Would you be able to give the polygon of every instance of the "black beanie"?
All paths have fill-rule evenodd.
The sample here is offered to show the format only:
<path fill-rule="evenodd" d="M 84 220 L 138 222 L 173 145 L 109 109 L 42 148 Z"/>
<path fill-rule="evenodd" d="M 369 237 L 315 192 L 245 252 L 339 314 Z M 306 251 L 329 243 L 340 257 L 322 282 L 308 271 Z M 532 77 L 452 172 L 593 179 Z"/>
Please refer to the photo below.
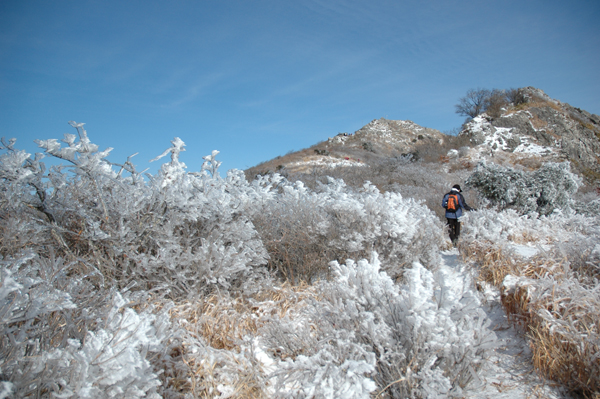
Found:
<path fill-rule="evenodd" d="M 462 191 L 459 185 L 457 184 L 455 185 L 451 188 L 456 189 L 458 190 L 458 192 L 462 192 Z"/>

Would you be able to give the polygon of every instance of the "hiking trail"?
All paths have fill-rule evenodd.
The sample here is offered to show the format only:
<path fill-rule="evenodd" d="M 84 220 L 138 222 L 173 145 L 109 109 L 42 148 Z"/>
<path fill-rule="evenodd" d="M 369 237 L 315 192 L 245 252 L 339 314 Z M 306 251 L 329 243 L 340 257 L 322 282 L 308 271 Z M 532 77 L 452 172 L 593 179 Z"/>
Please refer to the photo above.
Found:
<path fill-rule="evenodd" d="M 559 384 L 546 379 L 539 376 L 533 366 L 531 361 L 529 345 L 524 337 L 525 333 L 509 321 L 501 305 L 499 291 L 493 287 L 486 287 L 482 299 L 482 308 L 491 322 L 490 328 L 494 331 L 501 343 L 479 373 L 480 381 L 473 381 L 464 389 L 465 398 L 474 399 L 523 399 L 546 398 L 550 399 L 567 398 L 574 398 Z M 445 274 L 451 284 L 453 290 L 476 290 L 470 268 L 462 260 L 457 249 L 441 252 L 442 260 L 440 271 Z"/>

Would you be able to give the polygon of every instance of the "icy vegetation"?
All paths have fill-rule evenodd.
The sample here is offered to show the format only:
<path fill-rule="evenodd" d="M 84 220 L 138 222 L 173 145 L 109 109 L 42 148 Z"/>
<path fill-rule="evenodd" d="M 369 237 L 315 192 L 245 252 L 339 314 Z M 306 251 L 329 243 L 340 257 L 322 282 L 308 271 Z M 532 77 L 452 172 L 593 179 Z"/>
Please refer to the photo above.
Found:
<path fill-rule="evenodd" d="M 368 181 L 356 189 L 335 178 L 315 182 L 314 189 L 272 173 L 247 182 L 243 172 L 231 169 L 223 179 L 218 172 L 217 151 L 206 157 L 200 172 L 188 172 L 179 157 L 185 145 L 178 137 L 156 160 L 171 157 L 155 175 L 141 175 L 129 160 L 118 166 L 105 160 L 111 149 L 102 151 L 90 141 L 82 124 L 71 122 L 78 134 L 37 142 L 46 153 L 30 156 L 5 139 L 0 160 L 0 398 L 100 398 L 104 397 L 149 398 L 430 398 L 463 397 L 484 383 L 481 376 L 491 355 L 500 344 L 481 305 L 485 298 L 468 272 L 462 278 L 443 264 L 441 253 L 448 245 L 443 223 L 425 204 L 392 191 L 382 192 Z M 598 264 L 600 257 L 598 221 L 590 206 L 587 213 L 576 214 L 569 198 L 576 181 L 564 165 L 549 165 L 531 181 L 541 181 L 547 190 L 538 196 L 533 182 L 523 203 L 527 212 L 487 210 L 472 213 L 465 224 L 464 257 L 474 265 L 481 280 L 502 289 L 506 309 L 558 342 L 581 342 L 579 385 L 569 387 L 589 393 L 598 389 L 598 327 Z M 502 277 L 482 253 L 513 251 L 516 244 L 538 244 L 537 271 L 525 275 L 513 264 Z M 485 190 L 485 176 L 479 168 L 470 183 Z M 59 158 L 64 164 L 46 169 L 43 156 Z M 547 306 L 549 292 L 562 294 L 552 298 L 555 309 Z M 500 205 L 509 204 L 501 194 L 492 192 Z M 534 207 L 531 198 L 545 199 Z M 573 311 L 572 302 L 586 307 Z"/>
<path fill-rule="evenodd" d="M 467 180 L 467 184 L 475 188 L 494 206 L 468 216 L 460 251 L 480 269 L 480 282 L 494 285 L 501 290 L 503 305 L 510 318 L 525 328 L 530 342 L 533 363 L 542 375 L 562 383 L 573 391 L 587 396 L 600 394 L 600 316 L 600 211 L 600 199 L 583 203 L 574 200 L 573 196 L 583 181 L 571 172 L 568 163 L 547 163 L 532 173 L 483 162 Z"/>
<path fill-rule="evenodd" d="M 464 257 L 479 269 L 480 288 L 494 286 L 500 289 L 502 303 L 510 319 L 523 327 L 528 337 L 534 365 L 542 375 L 563 384 L 573 392 L 595 397 L 600 393 L 600 360 L 597 355 L 600 348 L 600 244 L 600 219 L 597 213 L 593 216 L 558 211 L 547 216 L 521 215 L 514 210 L 493 210 L 482 210 L 469 215 L 460 249 Z"/>
<path fill-rule="evenodd" d="M 546 163 L 534 172 L 527 172 L 482 161 L 468 179 L 466 184 L 476 189 L 489 201 L 502 209 L 511 208 L 525 214 L 534 212 L 543 215 L 548 215 L 557 210 L 567 211 L 574 208 L 575 203 L 572 197 L 580 186 L 582 180 L 576 175 L 571 173 L 569 163 Z"/>

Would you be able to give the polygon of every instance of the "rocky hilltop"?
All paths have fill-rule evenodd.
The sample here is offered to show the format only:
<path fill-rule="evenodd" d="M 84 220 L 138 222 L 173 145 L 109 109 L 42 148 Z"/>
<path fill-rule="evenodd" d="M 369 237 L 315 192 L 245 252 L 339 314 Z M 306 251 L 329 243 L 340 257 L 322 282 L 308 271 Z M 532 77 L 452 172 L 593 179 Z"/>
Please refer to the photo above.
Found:
<path fill-rule="evenodd" d="M 280 157 L 251 168 L 246 172 L 250 175 L 269 172 L 310 173 L 316 168 L 320 169 L 356 166 L 368 166 L 396 159 L 402 162 L 421 160 L 425 162 L 445 164 L 452 163 L 469 167 L 484 159 L 493 158 L 493 163 L 517 165 L 531 169 L 538 167 L 544 162 L 569 160 L 574 170 L 593 183 L 600 183 L 600 117 L 596 115 L 551 98 L 539 89 L 531 87 L 519 88 L 514 102 L 506 105 L 495 116 L 490 113 L 482 113 L 464 124 L 458 136 L 448 136 L 435 129 L 423 127 L 409 120 L 376 119 L 353 133 L 341 133 L 309 148 Z"/>
<path fill-rule="evenodd" d="M 441 144 L 446 136 L 437 130 L 423 127 L 409 120 L 389 120 L 383 118 L 372 121 L 351 135 L 345 134 L 339 134 L 333 138 L 328 138 L 328 143 L 343 143 L 348 147 L 361 148 L 376 153 L 384 154 L 389 156 L 395 153 L 408 153 L 414 150 L 416 144 L 420 141 L 424 141 L 433 144 Z"/>
<path fill-rule="evenodd" d="M 493 117 L 484 112 L 465 124 L 459 135 L 468 139 L 472 146 L 483 146 L 489 148 L 491 154 L 498 152 L 538 156 L 547 161 L 558 160 L 569 160 L 574 168 L 590 180 L 597 180 L 600 176 L 600 117 L 596 115 L 551 98 L 539 89 L 531 87 L 519 89 L 518 103 L 503 109 L 501 115 Z"/>

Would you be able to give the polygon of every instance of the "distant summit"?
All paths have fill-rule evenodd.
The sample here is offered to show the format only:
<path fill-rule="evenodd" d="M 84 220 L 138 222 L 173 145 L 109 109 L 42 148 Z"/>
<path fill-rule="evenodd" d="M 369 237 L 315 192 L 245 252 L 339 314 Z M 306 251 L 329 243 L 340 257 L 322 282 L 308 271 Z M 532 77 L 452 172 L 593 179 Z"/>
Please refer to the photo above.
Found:
<path fill-rule="evenodd" d="M 416 160 L 419 156 L 419 147 L 426 146 L 440 146 L 448 136 L 437 130 L 420 126 L 410 120 L 391 120 L 380 118 L 373 121 L 353 133 L 340 133 L 306 149 L 279 157 L 251 168 L 247 172 L 255 174 L 276 171 L 280 172 L 284 170 L 290 173 L 308 173 L 314 168 L 331 168 L 355 166 L 368 166 L 372 163 L 384 159 L 398 157 L 410 158 Z"/>
<path fill-rule="evenodd" d="M 355 137 L 362 142 L 372 142 L 374 147 L 382 151 L 399 151 L 404 152 L 412 150 L 415 144 L 421 140 L 426 140 L 440 144 L 443 140 L 445 135 L 437 130 L 423 127 L 409 120 L 388 120 L 384 118 L 373 120 L 355 133 Z"/>

